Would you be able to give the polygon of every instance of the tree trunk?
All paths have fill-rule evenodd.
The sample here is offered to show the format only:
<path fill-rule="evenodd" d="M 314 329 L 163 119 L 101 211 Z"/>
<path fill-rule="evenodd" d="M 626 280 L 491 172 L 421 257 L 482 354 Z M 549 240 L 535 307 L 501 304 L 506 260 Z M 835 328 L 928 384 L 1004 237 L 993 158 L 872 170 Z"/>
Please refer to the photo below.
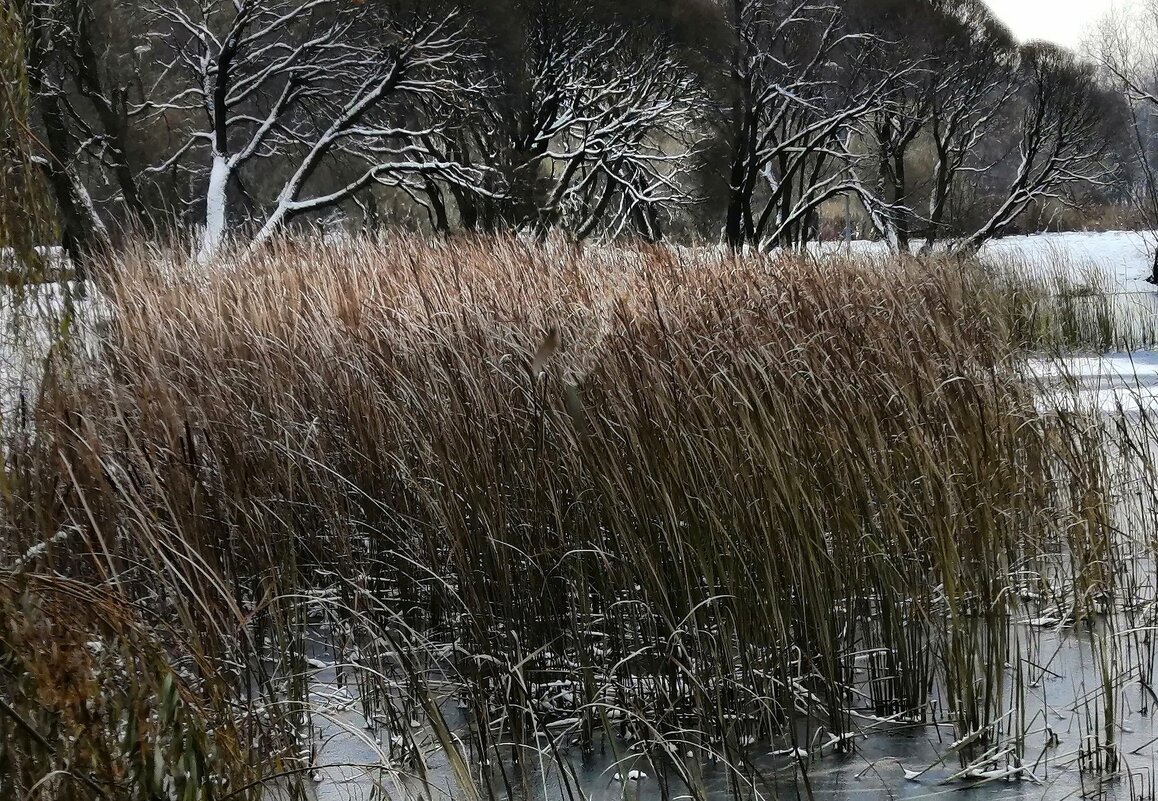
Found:
<path fill-rule="evenodd" d="M 227 192 L 231 171 L 227 157 L 215 149 L 208 187 L 206 193 L 206 208 L 205 225 L 202 235 L 201 245 L 198 256 L 198 262 L 203 263 L 208 262 L 216 253 L 225 239 L 227 218 Z"/>
<path fill-rule="evenodd" d="M 930 200 L 928 226 L 923 247 L 921 253 L 928 253 L 932 251 L 942 229 L 951 183 L 951 175 L 947 165 L 948 157 L 942 148 L 938 146 L 938 153 L 935 165 L 933 194 Z"/>
<path fill-rule="evenodd" d="M 424 182 L 425 186 L 425 191 L 430 203 L 430 220 L 435 233 L 441 236 L 447 236 L 451 230 L 446 206 L 441 189 L 434 181 L 426 178 Z"/>
<path fill-rule="evenodd" d="M 743 220 L 744 216 L 744 200 L 738 190 L 734 188 L 730 192 L 726 221 L 725 236 L 727 245 L 734 250 L 740 250 L 745 243 Z"/>
<path fill-rule="evenodd" d="M 50 153 L 48 158 L 39 161 L 53 192 L 62 228 L 62 240 L 75 269 L 77 279 L 82 280 L 89 276 L 93 260 L 111 252 L 112 246 L 108 231 L 98 215 L 87 190 L 70 163 L 70 137 L 56 97 L 43 97 L 40 102 L 41 116 Z"/>
<path fill-rule="evenodd" d="M 907 182 L 904 159 L 904 150 L 900 149 L 895 155 L 892 171 L 892 215 L 896 236 L 896 248 L 903 253 L 908 253 L 910 236 L 909 210 L 906 204 L 908 199 Z"/>

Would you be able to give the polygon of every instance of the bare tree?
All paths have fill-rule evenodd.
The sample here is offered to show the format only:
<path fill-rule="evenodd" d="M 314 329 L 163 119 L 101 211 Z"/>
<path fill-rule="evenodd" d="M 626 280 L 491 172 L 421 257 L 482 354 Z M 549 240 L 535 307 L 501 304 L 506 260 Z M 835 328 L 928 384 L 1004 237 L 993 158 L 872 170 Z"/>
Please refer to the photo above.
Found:
<path fill-rule="evenodd" d="M 951 193 L 960 176 L 985 173 L 991 166 L 979 152 L 981 144 L 994 137 L 1005 120 L 1008 107 L 1017 91 L 1016 70 L 1018 51 L 1012 36 L 981 0 L 938 0 L 943 22 L 937 41 L 934 69 L 941 77 L 933 94 L 929 129 L 935 155 L 932 185 L 929 197 L 924 248 L 929 251 L 946 228 L 945 217 Z"/>
<path fill-rule="evenodd" d="M 588 75 L 596 80 L 580 81 L 576 87 L 574 109 L 571 121 L 556 137 L 545 153 L 552 165 L 550 186 L 537 214 L 540 220 L 560 219 L 564 227 L 582 240 L 598 230 L 614 236 L 629 227 L 651 241 L 661 237 L 660 210 L 689 201 L 682 179 L 692 146 L 687 140 L 699 111 L 699 94 L 692 78 L 662 41 L 653 44 L 637 57 L 619 41 L 606 40 L 606 57 L 596 59 Z"/>
<path fill-rule="evenodd" d="M 256 240 L 264 240 L 295 216 L 336 206 L 374 183 L 402 185 L 424 176 L 452 176 L 457 180 L 473 179 L 458 164 L 438 160 L 425 143 L 441 134 L 438 114 L 424 114 L 469 88 L 457 83 L 457 63 L 471 56 L 469 39 L 456 15 L 399 14 L 335 0 L 202 0 L 193 11 L 167 2 L 151 9 L 161 23 L 172 54 L 166 73 L 185 77 L 167 82 L 173 87 L 166 99 L 147 103 L 150 114 L 200 112 L 206 124 L 193 130 L 159 170 L 196 152 L 206 152 L 209 164 L 204 198 L 205 222 L 200 251 L 202 259 L 211 256 L 228 232 L 230 187 L 249 162 L 274 160 L 287 176 L 267 209 L 261 212 Z M 356 165 L 354 178 L 311 194 L 311 182 L 328 159 Z"/>
<path fill-rule="evenodd" d="M 98 24 L 98 14 L 89 0 L 39 0 L 22 4 L 27 33 L 26 52 L 28 77 L 45 152 L 38 159 L 51 185 L 61 223 L 63 240 L 75 264 L 82 267 L 88 256 L 110 248 L 111 235 L 100 215 L 86 178 L 106 189 L 101 205 L 123 209 L 122 224 L 148 231 L 155 220 L 144 199 L 139 172 L 129 145 L 133 125 L 130 83 L 104 57 L 110 49 Z"/>
<path fill-rule="evenodd" d="M 579 240 L 598 232 L 614 235 L 630 227 L 648 238 L 659 238 L 662 212 L 689 199 L 682 177 L 693 149 L 688 141 L 703 103 L 702 92 L 665 37 L 622 16 L 599 19 L 581 4 L 564 0 L 532 0 L 514 5 L 519 31 L 491 32 L 487 59 L 476 67 L 494 87 L 462 114 L 448 158 L 481 166 L 489 180 L 483 190 L 451 184 L 462 225 L 468 229 L 496 230 L 504 227 L 543 234 L 558 226 Z M 448 225 L 441 188 L 432 184 L 427 193 L 437 227 Z"/>
<path fill-rule="evenodd" d="M 339 204 L 372 184 L 398 187 L 412 193 L 433 179 L 471 188 L 482 186 L 484 170 L 445 157 L 431 143 L 444 138 L 446 111 L 455 99 L 476 94 L 482 85 L 461 83 L 459 64 L 474 57 L 475 46 L 455 12 L 431 18 L 407 19 L 386 18 L 373 31 L 369 41 L 359 45 L 336 73 L 338 84 L 346 91 L 328 93 L 316 116 L 329 122 L 315 131 L 312 124 L 315 114 L 305 114 L 287 134 L 286 145 L 297 145 L 299 154 L 256 238 L 260 242 L 297 215 L 318 211 Z M 306 192 L 327 157 L 339 157 L 354 165 L 355 177 L 320 192 Z"/>
<path fill-rule="evenodd" d="M 867 114 L 863 129 L 864 149 L 854 158 L 853 175 L 858 181 L 857 193 L 879 234 L 895 250 L 908 250 L 910 237 L 918 226 L 915 192 L 909 172 L 910 151 L 932 119 L 937 96 L 948 82 L 948 74 L 938 68 L 938 37 L 941 21 L 939 11 L 929 0 L 877 0 L 856 6 L 856 29 L 873 35 L 876 45 L 866 52 L 861 70 L 890 82 L 887 97 Z"/>
<path fill-rule="evenodd" d="M 425 209 L 433 229 L 565 231 L 575 239 L 628 233 L 658 240 L 687 205 L 700 220 L 723 218 L 723 236 L 732 247 L 798 247 L 817 235 L 822 204 L 843 194 L 858 197 L 882 237 L 901 250 L 919 236 L 926 245 L 975 226 L 967 247 L 1003 233 L 1032 204 L 1106 181 L 1112 166 L 1104 123 L 1110 112 L 1094 75 L 1060 51 L 1037 45 L 1020 51 L 981 0 L 709 0 L 689 12 L 704 36 L 688 38 L 668 4 L 573 0 L 403 0 L 375 4 L 337 0 L 154 0 L 146 6 L 99 0 L 16 0 L 28 25 L 25 60 L 36 132 L 44 146 L 36 161 L 50 180 L 65 236 L 78 252 L 108 247 L 121 225 L 201 225 L 199 254 L 207 259 L 232 232 L 264 240 L 298 217 L 357 204 L 375 217 L 382 201 Z M 1146 197 L 1158 228 L 1158 189 L 1149 134 L 1158 81 L 1146 38 L 1124 26 L 1103 40 L 1102 60 L 1135 117 L 1135 197 Z M 953 219 L 966 175 L 1000 199 L 983 225 Z"/>
<path fill-rule="evenodd" d="M 53 36 L 61 36 L 64 41 L 56 40 L 55 45 L 58 51 L 66 41 L 68 45 L 69 73 L 78 93 L 91 108 L 93 124 L 81 125 L 86 148 L 113 177 L 122 203 L 135 223 L 146 230 L 151 230 L 153 221 L 143 195 L 139 166 L 134 161 L 130 144 L 135 123 L 133 111 L 132 89 L 127 75 L 114 73 L 105 66 L 99 54 L 98 14 L 90 0 L 52 0 L 58 15 L 64 19 Z"/>
<path fill-rule="evenodd" d="M 1158 0 L 1149 0 L 1129 13 L 1120 9 L 1112 11 L 1100 21 L 1087 45 L 1087 50 L 1100 64 L 1123 99 L 1129 122 L 1129 147 L 1132 157 L 1133 174 L 1128 182 L 1130 199 L 1151 232 L 1158 231 L 1158 150 L 1155 146 L 1155 134 L 1158 130 L 1158 11 Z M 1155 245 L 1149 282 L 1158 284 L 1158 246 Z"/>
<path fill-rule="evenodd" d="M 729 19 L 733 35 L 728 141 L 730 153 L 729 195 L 724 236 L 729 245 L 800 246 L 810 237 L 818 207 L 826 200 L 857 188 L 848 175 L 846 157 L 866 118 L 881 105 L 900 74 L 865 76 L 864 60 L 874 41 L 873 36 L 847 28 L 840 6 L 834 3 L 773 0 L 732 0 Z"/>
<path fill-rule="evenodd" d="M 985 162 L 982 147 L 1007 120 L 1009 105 L 1017 87 L 1014 71 L 1018 51 L 1012 37 L 980 0 L 874 0 L 858 5 L 857 29 L 872 33 L 878 43 L 866 59 L 865 69 L 892 78 L 887 96 L 871 114 L 864 126 L 864 139 L 850 156 L 857 194 L 879 234 L 894 250 L 908 251 L 912 237 L 922 235 L 929 250 L 946 227 L 945 216 L 957 178 L 966 173 L 986 173 L 993 165 Z M 931 152 L 931 176 L 921 169 L 914 178 L 913 162 Z"/>
<path fill-rule="evenodd" d="M 1001 235 L 1033 204 L 1048 199 L 1068 202 L 1063 190 L 1076 184 L 1104 186 L 1110 182 L 1116 167 L 1111 157 L 1111 132 L 1115 111 L 1107 92 L 1099 83 L 1094 67 L 1079 61 L 1067 50 L 1045 43 L 1032 43 L 1023 47 L 1018 67 L 1021 113 L 1016 124 L 1016 156 L 1018 163 L 1001 204 L 983 225 L 960 243 L 961 247 L 975 249 L 987 240 Z"/>

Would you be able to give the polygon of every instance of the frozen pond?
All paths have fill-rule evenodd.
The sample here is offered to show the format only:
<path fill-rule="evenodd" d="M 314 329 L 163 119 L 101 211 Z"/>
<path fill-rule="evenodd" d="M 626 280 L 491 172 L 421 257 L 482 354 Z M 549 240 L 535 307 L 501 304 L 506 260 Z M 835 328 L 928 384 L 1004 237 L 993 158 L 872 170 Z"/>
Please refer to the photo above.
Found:
<path fill-rule="evenodd" d="M 1137 413 L 1144 409 L 1150 412 L 1158 411 L 1158 352 L 1133 352 L 1071 357 L 1063 361 L 1045 360 L 1033 364 L 1034 372 L 1050 387 L 1057 391 L 1048 395 L 1050 403 L 1100 409 L 1108 413 L 1120 412 Z"/>
<path fill-rule="evenodd" d="M 1063 626 L 1047 617 L 1013 621 L 1029 690 L 1019 704 L 1011 699 L 1009 716 L 1024 728 L 1025 771 L 1014 781 L 998 746 L 992 749 L 997 758 L 965 773 L 951 749 L 953 726 L 949 721 L 924 725 L 901 725 L 854 714 L 855 747 L 850 754 L 824 747 L 823 737 L 809 749 L 786 755 L 784 744 L 756 741 L 743 745 L 736 757 L 748 781 L 742 792 L 763 798 L 914 799 L 967 794 L 978 799 L 1095 797 L 1128 801 L 1149 796 L 1158 778 L 1158 732 L 1154 717 L 1158 700 L 1131 675 L 1118 678 L 1114 691 L 1121 709 L 1114 733 L 1122 765 L 1119 774 L 1102 779 L 1089 770 L 1105 731 L 1095 732 L 1103 687 L 1097 671 L 1099 638 L 1111 637 L 1121 649 L 1135 647 L 1145 639 L 1139 633 Z M 366 731 L 359 716 L 349 710 L 348 693 L 327 683 L 329 671 L 321 670 L 316 691 L 322 734 L 317 759 L 323 767 L 315 778 L 318 799 L 359 801 L 415 795 L 405 776 L 411 771 L 390 756 L 389 731 Z M 565 733 L 561 748 L 570 775 L 564 783 L 551 756 L 543 756 L 542 767 L 529 769 L 528 797 L 537 801 L 569 801 L 570 797 L 607 801 L 628 797 L 655 801 L 692 795 L 667 766 L 666 786 L 659 779 L 666 769 L 621 741 L 607 744 L 587 759 L 567 746 Z M 696 778 L 698 791 L 713 799 L 732 798 L 734 777 L 718 763 L 680 754 L 681 769 Z M 450 798 L 458 797 L 450 771 L 437 756 L 429 762 L 430 780 Z M 490 778 L 502 798 L 503 781 L 493 768 Z M 466 731 L 469 718 L 447 714 Z M 644 776 L 623 782 L 614 777 Z"/>

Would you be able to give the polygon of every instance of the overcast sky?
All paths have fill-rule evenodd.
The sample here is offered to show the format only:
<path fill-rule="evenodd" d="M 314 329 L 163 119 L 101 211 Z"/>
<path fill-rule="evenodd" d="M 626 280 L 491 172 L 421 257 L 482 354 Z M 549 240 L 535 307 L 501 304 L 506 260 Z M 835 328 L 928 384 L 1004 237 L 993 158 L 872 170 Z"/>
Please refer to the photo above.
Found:
<path fill-rule="evenodd" d="M 1081 43 L 1087 28 L 1113 6 L 1123 7 L 1128 4 L 1127 0 L 986 0 L 992 9 L 1006 22 L 1021 40 L 1046 39 L 1076 49 Z"/>

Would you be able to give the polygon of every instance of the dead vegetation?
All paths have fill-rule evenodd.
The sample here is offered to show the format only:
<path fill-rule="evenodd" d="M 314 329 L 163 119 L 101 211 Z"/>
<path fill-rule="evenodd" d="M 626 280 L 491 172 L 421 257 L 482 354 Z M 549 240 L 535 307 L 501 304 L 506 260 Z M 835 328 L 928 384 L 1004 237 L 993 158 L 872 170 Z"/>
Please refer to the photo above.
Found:
<path fill-rule="evenodd" d="M 552 242 L 390 239 L 341 243 L 282 241 L 256 254 L 231 254 L 207 272 L 172 252 L 126 252 L 108 296 L 116 312 L 95 361 L 56 352 L 33 415 L 7 430 L 0 546 L 0 786 L 23 798 L 242 798 L 275 786 L 300 798 L 325 762 L 317 732 L 354 718 L 378 733 L 382 756 L 366 780 L 436 795 L 450 772 L 457 795 L 505 798 L 533 781 L 550 781 L 564 797 L 582 798 L 571 760 L 602 754 L 628 770 L 654 771 L 665 796 L 704 795 L 704 765 L 725 765 L 733 793 L 771 792 L 770 751 L 789 773 L 881 726 L 951 724 L 962 777 L 998 765 L 1011 777 L 1027 776 L 1025 678 L 1014 615 L 1051 613 L 1095 621 L 1118 590 L 1101 428 L 1080 413 L 1043 414 L 1019 364 L 1026 344 L 1043 335 L 1032 294 L 966 260 L 865 261 L 746 256 L 648 247 L 580 250 Z M 326 719 L 315 699 L 319 681 L 345 688 L 351 709 Z"/>

